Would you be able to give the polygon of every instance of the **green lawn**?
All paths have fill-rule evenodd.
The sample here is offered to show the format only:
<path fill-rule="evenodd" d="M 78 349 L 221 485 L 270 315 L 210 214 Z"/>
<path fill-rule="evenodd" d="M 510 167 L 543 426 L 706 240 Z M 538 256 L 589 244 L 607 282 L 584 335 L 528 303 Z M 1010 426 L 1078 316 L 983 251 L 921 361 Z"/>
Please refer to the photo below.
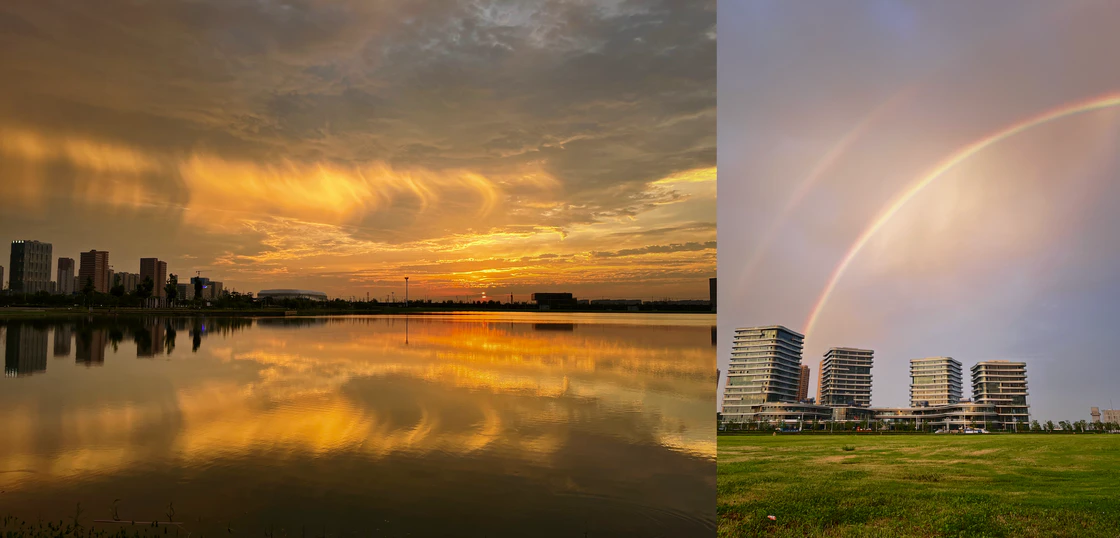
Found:
<path fill-rule="evenodd" d="M 1120 538 L 1120 435 L 1018 434 L 983 435 L 752 435 L 718 437 L 718 500 L 719 536 L 800 536 L 1041 537 L 1055 536 Z"/>

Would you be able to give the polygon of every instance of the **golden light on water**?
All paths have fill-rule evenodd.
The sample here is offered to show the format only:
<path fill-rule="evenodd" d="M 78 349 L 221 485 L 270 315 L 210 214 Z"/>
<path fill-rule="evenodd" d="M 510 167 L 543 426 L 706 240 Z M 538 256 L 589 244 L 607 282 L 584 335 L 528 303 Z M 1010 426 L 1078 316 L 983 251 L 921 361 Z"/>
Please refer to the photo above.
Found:
<path fill-rule="evenodd" d="M 708 426 L 714 356 L 705 343 L 708 327 L 560 326 L 559 330 L 476 317 L 458 322 L 411 320 L 408 343 L 404 343 L 404 319 L 346 320 L 291 330 L 257 328 L 205 339 L 198 358 L 180 348 L 165 361 L 135 363 L 127 346 L 107 356 L 104 368 L 63 371 L 64 378 L 32 377 L 33 382 L 117 383 L 121 398 L 84 405 L 64 405 L 57 420 L 60 428 L 47 430 L 32 418 L 45 411 L 25 403 L 0 416 L 2 468 L 28 471 L 0 474 L 0 485 L 11 490 L 47 480 L 67 480 L 112 473 L 165 460 L 189 467 L 253 457 L 327 457 L 348 453 L 370 459 L 437 453 L 463 457 L 482 452 L 498 452 L 509 458 L 546 466 L 569 442 L 571 421 L 595 420 L 601 413 L 631 415 L 640 421 L 635 428 L 600 433 L 641 444 L 649 443 L 699 458 L 715 458 L 715 447 Z M 113 382 L 114 377 L 136 365 L 161 378 L 156 389 L 134 394 L 136 381 Z M 186 377 L 160 375 L 159 371 L 185 361 L 205 367 Z M 54 449 L 42 450 L 47 435 Z M 51 372 L 69 365 L 50 364 Z"/>

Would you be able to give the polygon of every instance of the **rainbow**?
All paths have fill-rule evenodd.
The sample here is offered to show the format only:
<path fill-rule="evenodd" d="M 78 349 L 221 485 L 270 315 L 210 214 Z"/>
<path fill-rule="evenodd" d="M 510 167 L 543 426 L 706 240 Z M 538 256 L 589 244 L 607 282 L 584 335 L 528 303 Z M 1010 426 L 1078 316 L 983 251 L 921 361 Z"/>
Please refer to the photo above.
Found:
<path fill-rule="evenodd" d="M 1120 91 L 1080 101 L 1066 104 L 1020 121 L 982 138 L 960 149 L 942 161 L 909 187 L 880 213 L 878 217 L 863 232 L 853 244 L 831 274 L 827 284 L 813 307 L 805 325 L 805 336 L 808 337 L 835 287 L 849 265 L 874 235 L 908 202 L 930 184 L 954 167 L 984 149 L 1005 139 L 1032 128 L 1055 120 L 1082 113 L 1120 106 Z"/>
<path fill-rule="evenodd" d="M 800 203 L 818 181 L 840 158 L 850 145 L 860 138 L 877 119 L 907 100 L 915 93 L 917 86 L 912 86 L 904 89 L 876 107 L 851 129 L 842 136 L 825 155 L 821 158 L 797 187 L 794 193 L 788 200 L 777 216 L 763 234 L 761 243 L 755 248 L 740 277 L 740 284 L 747 282 L 751 279 L 756 268 L 776 236 L 778 230 L 790 214 Z"/>

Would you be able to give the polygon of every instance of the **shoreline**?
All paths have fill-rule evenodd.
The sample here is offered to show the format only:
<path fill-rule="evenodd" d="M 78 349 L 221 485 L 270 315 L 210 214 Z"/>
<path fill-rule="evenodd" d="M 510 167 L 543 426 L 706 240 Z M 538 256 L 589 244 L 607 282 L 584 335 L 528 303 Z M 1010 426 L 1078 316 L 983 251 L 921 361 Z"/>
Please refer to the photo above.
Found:
<path fill-rule="evenodd" d="M 172 316 L 181 317 L 294 317 L 351 315 L 358 316 L 439 315 L 444 314 L 463 315 L 493 313 L 566 314 L 644 314 L 653 315 L 664 314 L 715 315 L 717 312 L 692 310 L 640 310 L 636 311 L 622 310 L 581 309 L 545 310 L 522 308 L 481 308 L 477 309 L 412 307 L 382 308 L 374 310 L 329 309 L 291 310 L 280 308 L 247 309 L 183 308 L 157 308 L 153 309 L 135 308 L 94 308 L 90 310 L 74 308 L 0 307 L 0 320 L 17 319 L 69 318 L 92 317 Z"/>

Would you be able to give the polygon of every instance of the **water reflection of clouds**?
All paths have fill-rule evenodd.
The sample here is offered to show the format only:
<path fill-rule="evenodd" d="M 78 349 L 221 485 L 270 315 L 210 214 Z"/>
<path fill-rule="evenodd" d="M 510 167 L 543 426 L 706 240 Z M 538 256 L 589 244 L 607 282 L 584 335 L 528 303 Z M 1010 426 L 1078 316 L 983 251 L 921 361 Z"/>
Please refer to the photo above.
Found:
<path fill-rule="evenodd" d="M 537 331 L 531 324 L 436 320 L 409 321 L 410 344 L 404 345 L 401 319 L 367 319 L 324 322 L 258 324 L 263 328 L 301 327 L 297 331 L 244 330 L 233 338 L 220 338 L 195 352 L 207 362 L 184 375 L 163 372 L 167 396 L 139 394 L 129 399 L 130 385 L 114 401 L 61 401 L 57 410 L 58 427 L 48 430 L 34 419 L 48 410 L 30 408 L 0 416 L 0 428 L 13 434 L 0 441 L 2 469 L 30 469 L 36 473 L 0 473 L 0 482 L 12 489 L 28 479 L 77 478 L 167 461 L 196 466 L 220 458 L 317 456 L 348 453 L 367 458 L 438 453 L 464 456 L 484 449 L 536 465 L 546 465 L 578 430 L 661 447 L 702 458 L 714 458 L 714 437 L 709 430 L 714 356 L 706 344 L 708 327 L 669 327 L 651 334 L 648 327 L 576 328 L 571 331 Z M 124 350 L 110 353 L 109 367 L 131 368 Z M 195 355 L 166 345 L 161 348 L 169 358 Z M 210 336 L 247 328 L 243 326 L 210 329 Z M 44 438 L 49 438 L 55 449 L 43 451 Z M 189 324 L 178 329 L 201 335 Z"/>

